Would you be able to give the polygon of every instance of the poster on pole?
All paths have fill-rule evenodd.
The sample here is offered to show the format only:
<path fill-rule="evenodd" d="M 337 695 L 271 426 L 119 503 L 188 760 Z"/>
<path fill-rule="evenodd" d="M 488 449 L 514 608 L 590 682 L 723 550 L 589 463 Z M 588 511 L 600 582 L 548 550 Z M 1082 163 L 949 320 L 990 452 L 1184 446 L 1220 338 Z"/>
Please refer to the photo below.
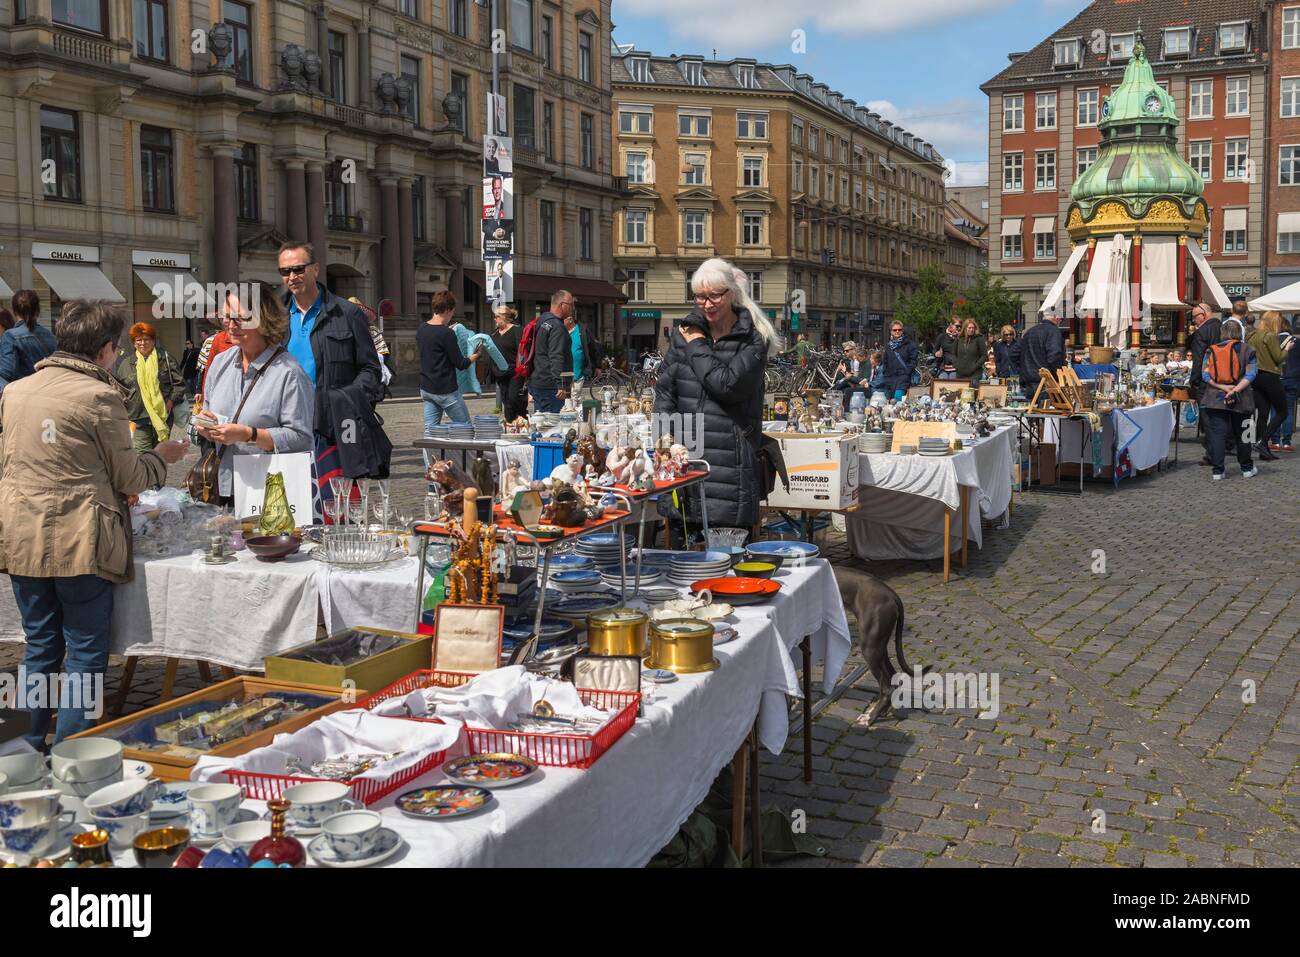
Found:
<path fill-rule="evenodd" d="M 488 94 L 489 122 L 495 132 L 484 139 L 481 215 L 481 254 L 484 265 L 486 298 L 492 306 L 513 300 L 514 209 L 513 140 L 505 134 L 505 98 Z"/>

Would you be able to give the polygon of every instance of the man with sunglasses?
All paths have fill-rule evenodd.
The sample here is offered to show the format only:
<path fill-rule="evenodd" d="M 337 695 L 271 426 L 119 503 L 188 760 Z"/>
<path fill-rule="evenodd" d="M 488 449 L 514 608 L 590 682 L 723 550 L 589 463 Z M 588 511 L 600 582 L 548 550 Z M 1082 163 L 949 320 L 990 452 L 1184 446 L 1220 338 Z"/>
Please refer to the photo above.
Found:
<path fill-rule="evenodd" d="M 1195 330 L 1188 338 L 1191 365 L 1188 388 L 1192 400 L 1199 405 L 1204 395 L 1206 387 L 1202 374 L 1204 358 L 1210 346 L 1218 343 L 1222 338 L 1222 323 L 1206 303 L 1200 302 L 1192 310 L 1191 318 Z M 1205 452 L 1200 462 L 1204 465 L 1212 465 L 1208 429 L 1199 429 L 1201 442 Z M 1235 445 L 1235 436 L 1229 431 L 1228 436 L 1227 452 L 1232 452 Z"/>
<path fill-rule="evenodd" d="M 573 363 L 573 342 L 570 332 L 566 329 L 565 320 L 574 314 L 574 296 L 566 290 L 557 290 L 552 296 L 549 310 L 538 319 L 533 346 L 532 364 L 527 382 L 528 390 L 533 399 L 535 411 L 554 413 L 560 412 L 569 393 L 565 386 L 572 384 L 574 374 Z"/>
<path fill-rule="evenodd" d="M 387 478 L 392 447 L 373 408 L 384 397 L 381 364 L 362 309 L 327 290 L 319 281 L 320 270 L 311 243 L 289 242 L 280 247 L 277 267 L 286 288 L 284 299 L 290 321 L 289 353 L 300 363 L 315 388 L 314 425 L 318 480 L 323 502 L 329 495 L 330 476 Z"/>

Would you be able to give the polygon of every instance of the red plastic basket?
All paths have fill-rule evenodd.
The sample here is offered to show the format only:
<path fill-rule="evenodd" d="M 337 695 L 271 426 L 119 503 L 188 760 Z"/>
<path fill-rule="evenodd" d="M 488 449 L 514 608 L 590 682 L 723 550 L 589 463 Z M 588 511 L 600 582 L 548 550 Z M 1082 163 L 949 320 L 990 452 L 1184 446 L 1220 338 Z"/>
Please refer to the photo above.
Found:
<path fill-rule="evenodd" d="M 342 782 L 350 788 L 352 798 L 368 806 L 416 779 L 434 770 L 444 762 L 446 754 L 444 750 L 432 753 L 412 766 L 383 779 L 357 778 Z M 227 779 L 241 787 L 247 799 L 268 800 L 280 797 L 286 788 L 299 784 L 320 781 L 328 779 L 300 776 L 289 776 L 232 770 L 225 772 Z"/>
<path fill-rule="evenodd" d="M 540 734 L 465 727 L 474 753 L 497 753 L 507 751 L 524 755 L 543 765 L 587 769 L 602 755 L 635 723 L 642 697 L 640 693 L 587 689 L 578 689 L 584 704 L 617 714 L 594 735 Z M 360 706 L 372 711 L 381 702 L 427 687 L 456 687 L 477 676 L 473 674 L 425 669 L 415 672 L 361 701 Z M 414 718 L 409 720 L 438 720 Z"/>

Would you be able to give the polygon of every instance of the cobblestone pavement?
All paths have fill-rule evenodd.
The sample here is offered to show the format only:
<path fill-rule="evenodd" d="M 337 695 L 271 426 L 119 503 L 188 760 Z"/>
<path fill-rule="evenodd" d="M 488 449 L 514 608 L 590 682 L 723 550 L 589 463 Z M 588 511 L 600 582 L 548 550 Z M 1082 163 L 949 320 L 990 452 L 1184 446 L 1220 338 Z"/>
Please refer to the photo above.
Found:
<path fill-rule="evenodd" d="M 853 865 L 918 866 L 1293 866 L 1300 862 L 1300 703 L 1300 599 L 1296 560 L 1300 515 L 1293 503 L 1300 456 L 1262 464 L 1259 478 L 1212 483 L 1190 438 L 1181 445 L 1182 466 L 1166 474 L 1124 482 L 1120 490 L 1091 484 L 1083 498 L 1032 493 L 1017 496 L 1010 529 L 985 531 L 985 549 L 971 549 L 969 568 L 944 586 L 938 561 L 865 565 L 900 592 L 907 607 L 906 647 L 909 661 L 943 672 L 985 672 L 999 677 L 1000 714 L 992 720 L 964 711 L 904 709 L 867 730 L 854 722 L 876 696 L 875 680 L 865 675 L 814 724 L 813 784 L 802 784 L 802 741 L 794 735 L 782 757 L 763 756 L 764 801 L 807 815 L 808 831 L 825 842 L 827 857 L 794 859 L 787 866 Z M 406 446 L 421 432 L 419 401 L 405 400 L 381 407 L 394 445 L 394 495 L 414 511 L 423 497 L 420 455 Z M 155 702 L 161 685 L 162 659 L 147 659 L 139 667 L 127 710 Z M 824 547 L 833 561 L 851 561 L 842 535 L 831 533 Z M 178 673 L 178 694 L 199 687 L 198 672 L 187 662 Z M 16 668 L 22 646 L 2 644 L 0 668 Z M 114 659 L 107 686 L 114 689 L 122 663 Z M 480 400 L 472 411 L 491 411 L 491 400 Z M 173 482 L 183 476 L 188 461 L 174 468 Z"/>

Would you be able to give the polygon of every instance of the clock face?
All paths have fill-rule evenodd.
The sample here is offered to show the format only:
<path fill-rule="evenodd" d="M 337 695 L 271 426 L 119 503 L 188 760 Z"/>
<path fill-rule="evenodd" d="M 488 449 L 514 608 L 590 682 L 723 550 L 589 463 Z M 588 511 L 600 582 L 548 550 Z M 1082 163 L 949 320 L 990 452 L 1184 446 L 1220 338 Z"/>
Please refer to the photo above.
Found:
<path fill-rule="evenodd" d="M 1146 99 L 1144 105 L 1146 112 L 1153 114 L 1161 113 L 1162 105 L 1160 99 L 1157 94 L 1151 92 Z"/>
<path fill-rule="evenodd" d="M 1109 118 L 1111 111 L 1111 104 L 1109 98 L 1106 98 L 1102 104 L 1101 117 L 1103 119 Z"/>

